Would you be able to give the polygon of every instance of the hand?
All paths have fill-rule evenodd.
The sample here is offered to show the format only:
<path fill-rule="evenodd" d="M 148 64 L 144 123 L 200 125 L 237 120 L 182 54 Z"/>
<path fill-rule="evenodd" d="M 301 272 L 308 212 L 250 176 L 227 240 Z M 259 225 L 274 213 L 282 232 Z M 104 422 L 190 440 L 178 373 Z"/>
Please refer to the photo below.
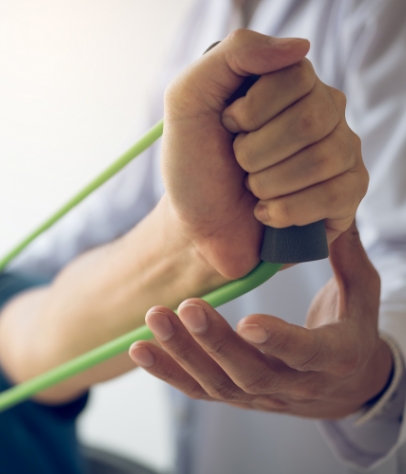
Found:
<path fill-rule="evenodd" d="M 377 326 L 380 288 L 379 276 L 364 253 L 355 224 L 331 245 L 330 257 L 335 276 L 317 295 L 308 312 L 305 328 L 290 324 L 274 316 L 256 314 L 243 319 L 235 332 L 219 314 L 205 302 L 195 299 L 185 301 L 179 308 L 179 318 L 168 308 L 158 306 L 148 311 L 146 322 L 163 348 L 157 347 L 148 342 L 137 342 L 130 348 L 130 355 L 134 361 L 152 374 L 176 387 L 192 398 L 219 401 L 244 408 L 287 413 L 306 417 L 334 419 L 343 417 L 354 412 L 383 389 L 391 373 L 392 359 L 390 349 L 379 337 Z"/>
<path fill-rule="evenodd" d="M 237 30 L 180 74 L 171 84 L 165 94 L 165 124 L 163 137 L 162 170 L 167 194 L 164 198 L 169 206 L 165 212 L 179 231 L 192 241 L 209 266 L 227 278 L 234 279 L 243 276 L 258 264 L 263 225 L 252 214 L 258 199 L 244 187 L 245 172 L 236 162 L 233 148 L 234 135 L 221 124 L 222 114 L 227 106 L 226 102 L 248 76 L 254 74 L 266 74 L 298 62 L 308 53 L 309 44 L 306 40 L 294 39 L 276 39 L 247 30 Z M 286 95 L 286 91 L 281 91 L 281 95 Z"/>
<path fill-rule="evenodd" d="M 237 161 L 247 173 L 246 185 L 260 201 L 256 204 L 255 217 L 264 224 L 279 228 L 294 225 L 304 225 L 324 219 L 329 243 L 350 226 L 358 206 L 367 191 L 368 183 L 368 173 L 362 159 L 359 137 L 349 127 L 345 118 L 346 99 L 343 93 L 322 83 L 317 77 L 311 64 L 306 58 L 298 63 L 284 69 L 264 75 L 249 89 L 247 95 L 237 100 L 223 112 L 222 123 L 231 132 L 239 134 L 234 141 L 234 150 Z"/>

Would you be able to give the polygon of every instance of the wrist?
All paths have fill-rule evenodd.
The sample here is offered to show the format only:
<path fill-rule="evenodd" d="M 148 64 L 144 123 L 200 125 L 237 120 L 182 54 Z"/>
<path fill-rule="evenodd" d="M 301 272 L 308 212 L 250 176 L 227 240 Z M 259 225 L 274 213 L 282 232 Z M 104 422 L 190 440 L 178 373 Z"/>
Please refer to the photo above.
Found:
<path fill-rule="evenodd" d="M 130 232 L 111 244 L 111 248 L 98 264 L 100 268 L 109 268 L 109 273 L 97 283 L 97 289 L 94 293 L 94 301 L 100 301 L 94 315 L 107 321 L 110 326 L 109 337 L 118 336 L 144 323 L 145 312 L 152 306 L 159 304 L 175 308 L 185 299 L 192 296 L 201 296 L 225 283 L 225 279 L 209 265 L 194 244 L 193 240 L 186 236 L 173 213 L 167 196 L 165 194 L 151 213 Z"/>
<path fill-rule="evenodd" d="M 393 354 L 386 340 L 385 340 L 380 337 L 377 341 L 375 350 L 370 359 L 366 369 L 366 379 L 363 405 L 374 403 L 382 396 L 389 385 L 393 376 L 394 366 Z"/>
<path fill-rule="evenodd" d="M 182 272 L 179 276 L 184 288 L 181 292 L 185 295 L 183 299 L 187 298 L 191 295 L 197 296 L 201 296 L 231 281 L 224 277 L 210 262 L 197 239 L 188 235 L 179 219 L 173 209 L 166 194 L 161 199 L 155 209 L 156 226 L 160 228 L 160 235 L 165 236 L 158 246 L 164 249 L 163 254 L 165 258 L 175 263 L 174 269 L 174 273 Z"/>
<path fill-rule="evenodd" d="M 392 338 L 385 334 L 381 334 L 380 337 L 390 350 L 392 358 L 392 369 L 386 384 L 382 390 L 374 397 L 366 402 L 364 405 L 362 415 L 357 420 L 355 424 L 359 426 L 367 422 L 373 418 L 388 410 L 388 403 L 395 407 L 393 397 L 399 397 L 398 391 L 404 377 L 404 366 L 402 354 L 396 343 Z M 403 412 L 404 402 L 404 395 L 400 395 L 401 401 L 397 403 L 400 409 L 399 413 Z"/>
<path fill-rule="evenodd" d="M 89 251 L 70 264 L 56 279 L 52 285 L 41 318 L 49 342 L 47 352 L 52 353 L 52 360 L 61 363 L 144 324 L 145 314 L 150 307 L 159 304 L 176 308 L 181 301 L 192 296 L 200 296 L 224 283 L 224 278 L 208 266 L 191 241 L 179 231 L 179 227 L 173 219 L 166 199 L 162 199 L 153 211 L 130 232 L 113 242 L 102 247 Z"/>

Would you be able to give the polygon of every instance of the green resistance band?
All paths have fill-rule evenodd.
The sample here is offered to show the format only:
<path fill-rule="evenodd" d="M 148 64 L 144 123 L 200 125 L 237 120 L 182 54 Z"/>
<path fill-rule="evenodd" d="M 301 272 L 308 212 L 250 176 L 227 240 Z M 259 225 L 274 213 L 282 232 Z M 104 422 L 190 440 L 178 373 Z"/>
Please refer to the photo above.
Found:
<path fill-rule="evenodd" d="M 128 350 L 131 344 L 139 340 L 148 340 L 154 336 L 146 325 L 141 327 L 102 345 L 47 372 L 1 393 L 0 398 L 0 412 L 12 407 L 61 382 L 100 363 Z M 0 261 L 0 272 L 32 242 L 103 184 L 154 143 L 163 134 L 163 122 L 162 120 L 154 126 L 133 146 L 68 202 L 13 249 Z M 261 262 L 253 271 L 241 279 L 233 281 L 201 298 L 206 301 L 214 307 L 224 304 L 254 289 L 269 279 L 281 268 L 283 264 Z"/>

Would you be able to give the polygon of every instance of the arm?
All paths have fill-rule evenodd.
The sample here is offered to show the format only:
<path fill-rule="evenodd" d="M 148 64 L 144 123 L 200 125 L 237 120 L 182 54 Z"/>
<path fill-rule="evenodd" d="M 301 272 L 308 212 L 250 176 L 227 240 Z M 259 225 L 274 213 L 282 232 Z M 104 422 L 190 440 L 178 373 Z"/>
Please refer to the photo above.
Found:
<path fill-rule="evenodd" d="M 404 59 L 405 27 L 400 18 L 404 18 L 405 6 L 399 2 L 377 3 L 372 7 L 365 1 L 361 9 L 357 9 L 356 24 L 346 25 L 345 32 L 352 31 L 358 41 L 338 41 L 340 49 L 346 43 L 350 49 L 345 65 L 347 74 L 344 89 L 348 97 L 348 115 L 351 124 L 362 139 L 363 151 L 371 177 L 371 189 L 360 207 L 359 220 L 361 231 L 369 256 L 379 271 L 382 281 L 381 302 L 375 301 L 374 315 L 380 314 L 380 327 L 396 341 L 401 351 L 406 355 L 405 294 L 405 240 L 404 211 L 405 207 L 404 158 L 406 153 L 405 138 L 405 63 Z M 219 338 L 214 334 L 197 334 L 190 328 L 190 342 L 201 355 L 201 346 L 228 374 L 222 384 L 226 393 L 219 394 L 209 382 L 200 378 L 211 367 L 216 371 L 216 366 L 208 359 L 209 366 L 192 369 L 183 358 L 175 357 L 179 364 L 172 369 L 173 377 L 168 380 L 165 366 L 174 363 L 153 347 L 153 364 L 148 365 L 147 370 L 177 386 L 193 397 L 211 397 L 235 403 L 234 395 L 248 398 L 247 407 L 301 414 L 299 407 L 290 406 L 273 404 L 255 405 L 253 391 L 263 395 L 262 402 L 272 397 L 272 383 L 275 373 L 271 370 L 267 378 L 265 369 L 259 374 L 265 374 L 258 385 L 246 386 L 247 374 L 255 371 L 255 365 L 249 366 L 248 355 L 253 354 L 252 364 L 256 363 L 259 354 L 247 349 L 245 363 L 248 368 L 245 372 L 242 364 L 234 363 L 231 350 L 234 342 L 237 348 L 244 344 L 231 332 L 226 332 Z M 370 466 L 382 460 L 404 442 L 406 430 L 402 421 L 405 402 L 405 385 L 402 379 L 397 390 L 379 413 L 358 429 L 353 423 L 359 419 L 359 413 L 344 421 L 328 422 L 324 426 L 336 427 L 335 435 L 325 431 L 341 458 L 359 466 Z M 378 351 L 372 350 L 368 359 L 368 370 L 364 372 L 357 393 L 353 393 L 349 400 L 355 405 L 346 408 L 343 399 L 341 417 L 351 414 L 376 395 L 386 386 L 391 370 L 391 353 L 385 343 L 379 339 L 376 317 L 367 323 L 368 327 L 372 324 Z M 176 343 L 185 342 L 185 325 L 177 326 L 170 339 L 167 335 L 162 344 L 174 354 L 183 347 Z M 269 354 L 278 356 L 273 345 L 279 345 L 278 333 L 275 334 L 275 321 L 273 317 L 269 321 L 270 329 Z M 335 417 L 335 401 L 329 400 L 324 414 L 320 403 L 320 411 L 314 410 L 313 417 Z M 140 353 L 148 348 L 147 344 L 139 343 L 130 351 L 135 361 Z M 151 328 L 156 327 L 160 317 L 152 312 L 147 316 Z M 362 329 L 352 349 L 363 347 L 365 336 Z M 341 361 L 343 355 L 352 353 L 348 347 L 332 358 Z M 229 349 L 230 358 L 216 353 L 221 348 Z M 327 322 L 330 312 L 319 315 L 319 323 Z M 281 335 L 282 344 L 290 350 L 289 338 Z M 241 323 L 238 333 L 244 338 L 242 330 L 249 319 Z M 294 397 L 306 403 L 306 396 L 302 393 Z M 354 287 L 355 293 L 359 292 L 361 301 L 365 290 Z M 218 313 L 210 312 L 210 316 L 219 324 Z M 326 288 L 319 303 L 329 295 Z M 267 381 L 271 384 L 271 390 L 266 392 Z M 354 331 L 346 338 L 350 342 Z M 360 269 L 366 265 L 365 261 L 360 263 Z M 229 345 L 225 345 L 226 335 L 229 339 Z M 323 398 L 322 391 L 315 399 Z M 386 440 L 382 444 L 382 434 Z M 349 262 L 348 269 L 354 265 Z"/>
<path fill-rule="evenodd" d="M 219 314 L 206 303 L 196 299 L 185 301 L 179 308 L 179 319 L 165 307 L 154 307 L 147 314 L 147 323 L 164 349 L 143 341 L 134 344 L 129 353 L 133 359 L 151 373 L 168 382 L 193 398 L 222 401 L 242 408 L 293 414 L 298 416 L 322 419 L 338 419 L 353 413 L 382 390 L 386 384 L 392 368 L 392 357 L 388 345 L 380 339 L 378 331 L 379 277 L 363 250 L 355 224 L 330 246 L 334 277 L 318 294 L 310 307 L 305 328 L 288 323 L 274 316 L 254 314 L 240 321 L 235 332 Z M 149 351 L 149 360 L 144 356 Z"/>
<path fill-rule="evenodd" d="M 188 80 L 168 92 L 163 153 L 166 170 L 168 192 L 153 211 L 133 230 L 113 243 L 87 253 L 64 269 L 49 288 L 30 292 L 15 299 L 4 309 L 0 324 L 0 357 L 3 366 L 13 380 L 19 382 L 35 376 L 141 324 L 147 308 L 157 302 L 174 307 L 189 294 L 201 295 L 229 280 L 247 274 L 258 262 L 258 249 L 263 229 L 253 215 L 254 200 L 243 184 L 243 172 L 236 163 L 232 151 L 233 136 L 221 125 L 220 116 L 224 102 L 243 81 L 241 69 L 246 67 L 246 74 L 270 72 L 294 63 L 303 58 L 308 49 L 307 41 L 297 40 L 286 47 L 262 35 L 245 33 L 229 39 L 213 54 L 201 59 L 187 71 Z M 110 378 L 132 368 L 127 356 L 123 355 L 62 384 L 40 395 L 39 399 L 55 403 L 73 398 L 94 383 Z M 196 117 L 190 130 L 181 127 L 192 124 L 188 112 Z M 176 91 L 182 93 L 183 103 L 176 98 Z M 196 83 L 196 76 L 204 84 L 202 89 Z M 217 176 L 217 182 L 213 183 L 212 176 Z"/>
<path fill-rule="evenodd" d="M 356 426 L 360 412 L 349 419 L 334 423 L 323 423 L 323 431 L 328 434 L 334 450 L 345 461 L 365 467 L 373 467 L 395 453 L 406 441 L 405 414 L 406 394 L 404 364 L 406 357 L 406 248 L 404 243 L 406 236 L 404 213 L 406 196 L 405 170 L 406 142 L 405 138 L 406 108 L 406 62 L 405 58 L 406 30 L 405 24 L 400 19 L 406 16 L 406 6 L 404 2 L 391 1 L 387 2 L 376 2 L 374 6 L 364 1 L 362 6 L 346 18 L 343 31 L 352 32 L 353 37 L 346 42 L 350 49 L 345 51 L 346 65 L 346 74 L 343 86 L 348 99 L 348 120 L 362 139 L 364 156 L 370 175 L 370 188 L 358 211 L 357 220 L 362 238 L 370 259 L 380 274 L 382 286 L 380 309 L 380 329 L 391 338 L 396 345 L 401 359 L 399 366 L 403 374 L 384 405 L 363 425 Z"/>
<path fill-rule="evenodd" d="M 155 209 L 134 230 L 115 242 L 88 252 L 66 267 L 49 287 L 30 291 L 18 297 L 4 308 L 0 321 L 0 358 L 4 369 L 15 382 L 26 380 L 128 331 L 142 324 L 146 311 L 157 299 L 174 308 L 188 294 L 202 294 L 227 281 L 213 270 L 196 251 L 192 241 L 179 235 L 168 218 L 168 207 L 164 198 Z M 131 369 L 128 356 L 124 354 L 68 381 L 42 395 L 40 399 L 52 402 L 69 400 L 85 390 L 94 383 L 105 380 Z"/>

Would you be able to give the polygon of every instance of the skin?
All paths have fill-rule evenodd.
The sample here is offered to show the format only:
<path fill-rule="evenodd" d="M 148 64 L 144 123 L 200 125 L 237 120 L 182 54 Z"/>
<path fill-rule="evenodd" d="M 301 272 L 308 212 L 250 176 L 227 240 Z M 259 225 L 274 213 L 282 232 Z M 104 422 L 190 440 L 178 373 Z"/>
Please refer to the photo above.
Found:
<path fill-rule="evenodd" d="M 306 324 L 310 331 L 289 325 L 273 316 L 253 315 L 240 324 L 238 334 L 234 333 L 220 315 L 205 303 L 197 301 L 183 303 L 179 309 L 180 321 L 166 308 L 155 308 L 148 313 L 146 321 L 165 351 L 142 342 L 135 344 L 129 352 L 133 360 L 151 373 L 177 387 L 193 398 L 214 399 L 241 406 L 287 412 L 303 416 L 322 417 L 340 417 L 352 412 L 380 392 L 387 382 L 392 366 L 391 353 L 386 344 L 379 339 L 377 325 L 379 286 L 377 276 L 365 255 L 354 228 L 350 229 L 357 208 L 367 189 L 368 174 L 363 163 L 359 139 L 345 121 L 345 98 L 342 93 L 322 83 L 317 77 L 309 61 L 303 59 L 291 66 L 266 73 L 261 62 L 244 43 L 253 32 L 239 30 L 212 50 L 200 62 L 212 62 L 219 76 L 226 74 L 218 60 L 231 41 L 241 42 L 243 53 L 237 58 L 228 53 L 227 67 L 239 77 L 255 73 L 262 76 L 243 97 L 224 109 L 223 82 L 211 84 L 198 67 L 186 71 L 171 85 L 166 102 L 166 119 L 171 167 L 163 166 L 167 188 L 182 226 L 192 232 L 203 222 L 205 227 L 197 231 L 204 236 L 204 228 L 211 237 L 216 231 L 216 222 L 210 219 L 214 206 L 222 206 L 221 193 L 225 176 L 234 174 L 224 207 L 233 210 L 233 198 L 252 211 L 258 222 L 278 227 L 307 224 L 320 219 L 325 219 L 328 240 L 331 245 L 343 231 L 347 239 L 333 247 L 342 256 L 344 250 L 350 252 L 356 263 L 350 259 L 349 269 L 342 268 L 333 253 L 332 264 L 336 276 L 317 297 L 309 311 Z M 198 240 L 199 248 L 211 264 L 215 261 L 220 272 L 232 278 L 245 274 L 253 260 L 257 264 L 257 247 L 251 255 L 247 246 L 243 255 L 231 262 L 228 244 L 240 236 L 242 221 L 251 223 L 244 231 L 252 233 L 247 239 L 242 233 L 242 241 L 259 242 L 257 225 L 249 212 L 240 220 L 231 213 L 224 246 L 220 234 L 213 257 L 205 247 L 205 241 Z M 194 203 L 195 191 L 204 194 L 207 185 L 198 178 L 215 165 L 220 172 L 211 182 L 212 207 L 208 198 L 203 208 Z M 259 334 L 262 328 L 273 336 L 257 348 L 254 341 L 242 341 L 243 334 L 247 339 L 252 323 Z M 351 278 L 347 291 L 343 293 L 343 285 L 353 267 L 360 273 L 359 278 L 370 289 L 366 294 L 356 278 Z M 181 166 L 200 168 L 194 179 L 180 183 Z M 343 303 L 346 299 L 360 301 L 354 309 L 360 315 L 355 333 L 352 310 Z M 192 131 L 198 140 L 200 129 L 202 137 L 189 162 L 188 149 Z M 199 307 L 211 322 L 206 329 L 192 329 L 200 318 Z M 232 142 L 215 118 L 220 116 L 223 128 L 236 135 Z M 369 338 L 364 338 L 365 325 L 362 318 L 368 318 Z M 197 86 L 194 90 L 183 87 L 189 81 Z M 208 142 L 204 139 L 207 129 L 213 138 Z M 312 366 L 307 360 L 323 362 Z M 233 154 L 241 168 L 236 168 Z"/>
<path fill-rule="evenodd" d="M 345 118 L 345 97 L 343 93 L 322 83 L 317 77 L 310 62 L 306 58 L 298 63 L 277 72 L 262 76 L 245 97 L 238 100 L 223 112 L 223 123 L 232 133 L 239 133 L 234 142 L 234 150 L 237 161 L 247 173 L 245 185 L 259 199 L 254 212 L 257 219 L 267 225 L 280 228 L 292 225 L 304 225 L 324 218 L 328 237 L 330 243 L 351 224 L 356 210 L 368 187 L 368 174 L 363 163 L 359 137 L 349 128 Z M 344 189 L 351 190 L 352 195 L 340 196 Z"/>
<path fill-rule="evenodd" d="M 321 132 L 328 137 L 343 119 L 337 110 L 339 101 L 330 100 L 327 85 L 321 93 L 303 95 L 307 105 L 297 108 L 298 99 L 294 100 L 288 91 L 281 89 L 287 107 L 254 131 L 237 136 L 225 117 L 241 118 L 236 104 L 226 108 L 225 102 L 250 74 L 267 76 L 301 62 L 310 47 L 306 40 L 279 40 L 245 30 L 238 30 L 187 69 L 169 87 L 165 96 L 165 126 L 163 140 L 162 167 L 166 193 L 153 211 L 129 233 L 116 241 L 86 253 L 64 269 L 50 287 L 25 293 L 11 301 L 3 310 L 0 320 L 0 358 L 2 366 L 15 382 L 24 381 L 142 324 L 146 310 L 156 303 L 174 308 L 190 295 L 199 296 L 247 273 L 258 264 L 263 225 L 257 218 L 258 200 L 250 180 L 251 174 L 268 172 L 275 149 L 288 161 L 311 144 L 303 137 L 309 133 L 316 147 L 322 140 L 315 120 L 303 119 L 305 109 L 310 106 L 321 111 L 311 115 L 335 128 Z M 330 228 L 329 237 L 330 242 L 352 222 L 355 210 L 365 191 L 367 175 L 360 163 L 351 173 L 352 179 L 343 179 L 344 172 L 332 172 L 327 180 L 315 171 L 321 186 L 316 200 L 309 200 L 312 209 L 303 210 L 305 223 L 312 221 L 315 215 L 341 225 Z M 95 383 L 114 377 L 135 367 L 127 355 L 123 354 L 59 385 L 39 395 L 37 399 L 49 403 L 57 403 L 74 398 Z M 261 131 L 278 122 L 282 116 L 287 116 L 288 129 L 276 128 L 281 136 L 271 144 Z M 341 151 L 354 135 L 348 128 L 343 127 L 342 139 L 334 143 L 337 152 L 329 155 L 328 163 L 340 161 Z M 260 169 L 247 173 L 241 159 L 251 148 L 254 155 L 264 151 L 265 157 L 258 158 Z M 292 196 L 297 195 L 300 199 L 314 187 L 304 177 L 298 176 Z M 291 209 L 287 220 L 283 206 L 277 206 L 268 212 L 277 221 L 285 223 L 295 214 Z M 340 189 L 332 206 L 323 206 L 332 187 Z M 390 371 L 390 366 L 386 375 L 379 378 L 378 384 L 383 386 Z M 284 199 L 283 185 L 276 199 Z M 293 167 L 304 167 L 293 159 Z M 241 143 L 246 153 L 237 151 Z M 329 100 L 329 106 L 320 105 Z M 360 154 L 355 158 L 362 163 Z"/>
<path fill-rule="evenodd" d="M 309 308 L 304 329 L 271 315 L 253 314 L 240 321 L 235 332 L 219 313 L 202 300 L 188 299 L 179 306 L 179 318 L 167 308 L 160 306 L 152 308 L 147 314 L 146 321 L 162 348 L 143 342 L 135 343 L 130 350 L 130 356 L 150 373 L 176 387 L 191 398 L 222 402 L 242 408 L 290 414 L 304 417 L 334 419 L 343 417 L 354 412 L 382 390 L 392 366 L 391 354 L 385 343 L 378 337 L 378 319 L 380 284 L 379 276 L 369 261 L 361 244 L 355 224 L 330 246 L 330 259 L 335 275 L 317 295 Z"/>

